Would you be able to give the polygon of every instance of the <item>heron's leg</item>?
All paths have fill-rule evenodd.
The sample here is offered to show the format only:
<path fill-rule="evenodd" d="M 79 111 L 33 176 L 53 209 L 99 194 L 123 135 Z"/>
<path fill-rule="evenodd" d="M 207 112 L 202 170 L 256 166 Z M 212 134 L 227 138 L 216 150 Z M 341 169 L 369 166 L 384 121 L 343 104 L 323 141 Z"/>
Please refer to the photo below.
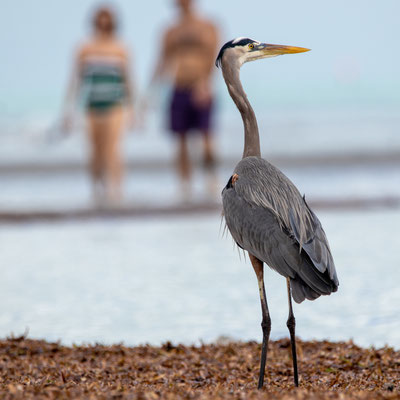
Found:
<path fill-rule="evenodd" d="M 295 329 L 295 318 L 293 312 L 291 294 L 290 279 L 288 276 L 287 281 L 288 300 L 289 308 L 289 314 L 287 322 L 287 326 L 289 330 L 290 334 L 290 337 L 292 354 L 294 373 L 294 382 L 296 387 L 298 387 L 298 379 L 297 356 L 296 352 Z"/>
<path fill-rule="evenodd" d="M 261 303 L 262 313 L 262 322 L 261 324 L 263 332 L 263 336 L 262 351 L 261 356 L 259 378 L 258 385 L 258 389 L 261 389 L 263 387 L 267 355 L 268 347 L 268 343 L 270 334 L 271 326 L 271 321 L 267 303 L 267 301 L 264 283 L 263 270 L 263 262 L 249 253 L 249 256 L 258 280 L 259 290 Z"/>

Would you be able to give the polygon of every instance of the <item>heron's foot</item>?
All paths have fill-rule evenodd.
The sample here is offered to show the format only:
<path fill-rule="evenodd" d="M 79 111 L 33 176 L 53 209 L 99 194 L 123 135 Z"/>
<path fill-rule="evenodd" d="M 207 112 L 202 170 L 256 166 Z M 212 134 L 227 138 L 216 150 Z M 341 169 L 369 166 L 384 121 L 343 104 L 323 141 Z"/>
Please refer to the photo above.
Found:
<path fill-rule="evenodd" d="M 262 389 L 264 384 L 264 380 L 265 372 L 267 357 L 268 349 L 268 345 L 271 328 L 271 320 L 269 314 L 266 314 L 262 321 L 261 325 L 263 333 L 262 354 L 261 352 L 260 368 L 258 385 L 258 389 Z"/>

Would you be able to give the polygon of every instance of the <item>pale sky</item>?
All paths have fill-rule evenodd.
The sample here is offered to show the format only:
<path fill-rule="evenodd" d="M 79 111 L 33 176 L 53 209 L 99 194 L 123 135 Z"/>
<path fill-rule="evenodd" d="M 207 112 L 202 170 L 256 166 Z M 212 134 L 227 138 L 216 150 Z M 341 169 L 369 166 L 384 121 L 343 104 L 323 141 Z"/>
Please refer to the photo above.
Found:
<path fill-rule="evenodd" d="M 245 65 L 242 72 L 242 78 L 247 91 L 258 104 L 302 104 L 334 106 L 351 104 L 358 105 L 392 106 L 400 105 L 400 54 L 399 50 L 400 26 L 398 19 L 400 12 L 400 2 L 396 0 L 369 1 L 363 0 L 338 0 L 331 2 L 316 0 L 295 1 L 235 0 L 197 0 L 197 6 L 201 13 L 210 17 L 221 26 L 221 44 L 235 37 L 246 36 L 265 42 L 295 45 L 311 48 L 312 52 L 261 61 Z M 1 113 L 22 113 L 31 110 L 41 112 L 57 110 L 62 99 L 75 48 L 88 32 L 88 19 L 91 9 L 99 2 L 90 0 L 59 1 L 55 0 L 2 0 L 0 4 L 2 19 L 0 26 L 0 42 L 1 56 L 0 73 Z M 174 0 L 150 0 L 144 1 L 120 0 L 109 3 L 117 5 L 122 23 L 121 36 L 134 54 L 134 66 L 140 91 L 144 92 L 160 47 L 160 34 L 165 26 L 175 18 Z M 216 70 L 216 83 L 220 91 L 224 90 L 220 73 Z"/>

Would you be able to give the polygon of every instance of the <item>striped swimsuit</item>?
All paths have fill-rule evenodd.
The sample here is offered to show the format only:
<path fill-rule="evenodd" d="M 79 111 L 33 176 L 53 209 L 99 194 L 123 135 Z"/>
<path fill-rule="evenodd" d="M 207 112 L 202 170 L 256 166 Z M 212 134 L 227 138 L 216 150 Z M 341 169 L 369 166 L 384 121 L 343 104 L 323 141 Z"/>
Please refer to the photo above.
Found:
<path fill-rule="evenodd" d="M 92 111 L 98 111 L 103 112 L 115 106 L 123 103 L 126 98 L 126 88 L 122 62 L 119 58 L 110 56 L 90 56 L 85 59 L 81 73 L 82 83 L 82 96 L 86 108 Z"/>

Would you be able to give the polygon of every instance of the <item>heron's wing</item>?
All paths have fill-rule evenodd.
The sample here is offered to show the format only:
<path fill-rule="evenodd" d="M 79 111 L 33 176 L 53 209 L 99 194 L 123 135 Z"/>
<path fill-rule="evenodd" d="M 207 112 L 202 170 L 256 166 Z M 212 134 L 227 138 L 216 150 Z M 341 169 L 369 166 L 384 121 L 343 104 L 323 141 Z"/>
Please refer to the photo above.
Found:
<path fill-rule="evenodd" d="M 299 225 L 301 221 L 300 217 L 292 209 L 290 212 L 290 224 L 293 234 L 300 245 L 308 255 L 316 268 L 322 273 L 328 271 L 329 276 L 334 282 L 337 287 L 339 284 L 333 259 L 326 235 L 318 218 L 308 205 L 303 197 L 304 204 L 306 209 L 305 212 L 308 212 L 310 217 L 310 224 L 305 225 L 304 229 L 305 231 L 305 240 L 300 242 Z"/>
<path fill-rule="evenodd" d="M 232 188 L 223 190 L 223 206 L 225 219 L 230 232 L 238 245 L 262 261 L 266 263 L 280 274 L 291 279 L 293 291 L 293 297 L 296 302 L 301 302 L 306 298 L 312 300 L 323 294 L 329 294 L 335 290 L 331 280 L 327 274 L 319 272 L 304 251 L 299 251 L 299 244 L 295 237 L 278 222 L 276 215 L 267 208 L 249 203 Z"/>
<path fill-rule="evenodd" d="M 280 170 L 261 158 L 250 157 L 239 162 L 235 171 L 239 176 L 233 188 L 241 198 L 249 203 L 267 210 L 274 215 L 282 231 L 295 240 L 299 247 L 298 251 L 304 250 L 310 258 L 315 268 L 322 273 L 328 272 L 330 278 L 337 287 L 338 281 L 333 260 L 325 233 L 318 218 L 309 207 L 295 186 Z"/>
<path fill-rule="evenodd" d="M 282 275 L 286 277 L 294 278 L 295 272 L 290 265 L 294 265 L 300 261 L 299 253 L 295 251 L 287 252 L 287 247 L 290 248 L 296 242 L 283 232 L 274 214 L 267 209 L 259 206 L 251 205 L 233 189 L 223 191 L 223 205 L 225 221 L 232 236 L 238 245 L 269 265 Z"/>

